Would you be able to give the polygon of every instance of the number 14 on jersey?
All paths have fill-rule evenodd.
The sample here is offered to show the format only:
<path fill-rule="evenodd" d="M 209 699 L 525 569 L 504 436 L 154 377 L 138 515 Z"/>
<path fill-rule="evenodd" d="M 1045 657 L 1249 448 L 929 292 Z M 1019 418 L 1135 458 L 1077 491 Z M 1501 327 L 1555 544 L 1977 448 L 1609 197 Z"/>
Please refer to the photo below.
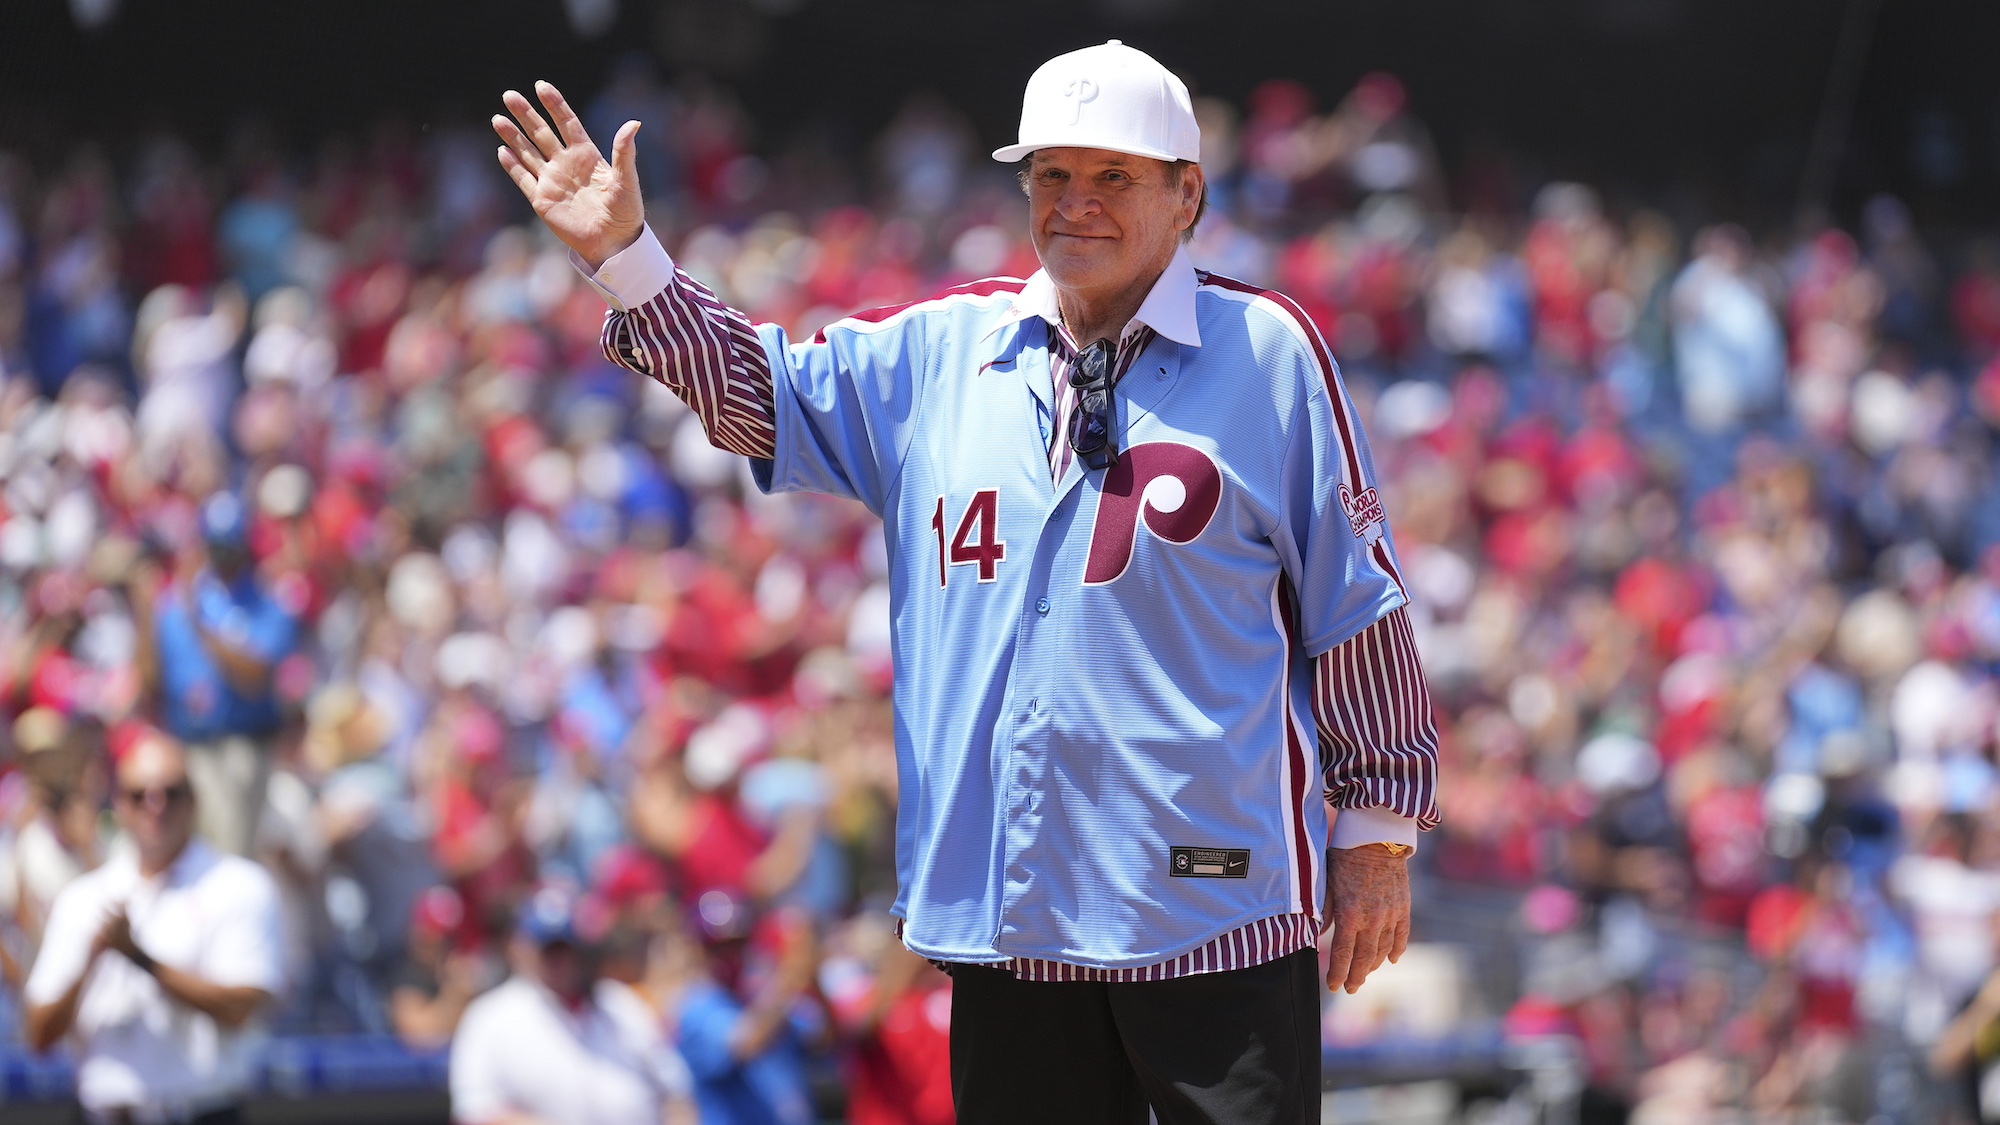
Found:
<path fill-rule="evenodd" d="M 947 584 L 950 566 L 977 566 L 977 582 L 988 583 L 997 580 L 997 564 L 1006 558 L 1006 543 L 998 539 L 998 489 L 983 489 L 974 493 L 957 523 L 955 531 L 947 542 L 945 497 L 938 498 L 932 522 L 937 541 L 939 583 L 941 587 Z"/>

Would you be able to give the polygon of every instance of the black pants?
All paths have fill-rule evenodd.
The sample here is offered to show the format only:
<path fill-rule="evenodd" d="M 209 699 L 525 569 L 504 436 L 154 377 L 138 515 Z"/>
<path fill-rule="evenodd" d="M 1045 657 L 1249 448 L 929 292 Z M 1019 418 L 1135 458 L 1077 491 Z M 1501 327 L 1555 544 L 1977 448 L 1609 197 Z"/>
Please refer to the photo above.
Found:
<path fill-rule="evenodd" d="M 954 1098 L 959 1125 L 1016 1125 L 1026 1122 L 1090 1125 L 1146 1125 L 1149 1104 L 1162 1125 L 1303 1125 L 1319 1121 L 1321 1064 L 1319 1024 L 1320 985 L 1315 949 L 1306 949 L 1262 966 L 1156 982 L 1122 984 L 1025 982 L 998 968 L 954 964 L 950 1050 Z"/>

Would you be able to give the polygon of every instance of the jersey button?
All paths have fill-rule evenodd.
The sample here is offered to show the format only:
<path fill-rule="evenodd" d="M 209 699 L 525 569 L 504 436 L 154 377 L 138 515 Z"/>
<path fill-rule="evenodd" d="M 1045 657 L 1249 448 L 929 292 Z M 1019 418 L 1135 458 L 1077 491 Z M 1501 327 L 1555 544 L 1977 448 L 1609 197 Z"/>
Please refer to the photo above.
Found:
<path fill-rule="evenodd" d="M 1035 607 L 1038 614 L 1045 616 L 1050 612 L 1050 601 L 1045 597 L 1041 597 L 1037 602 Z"/>

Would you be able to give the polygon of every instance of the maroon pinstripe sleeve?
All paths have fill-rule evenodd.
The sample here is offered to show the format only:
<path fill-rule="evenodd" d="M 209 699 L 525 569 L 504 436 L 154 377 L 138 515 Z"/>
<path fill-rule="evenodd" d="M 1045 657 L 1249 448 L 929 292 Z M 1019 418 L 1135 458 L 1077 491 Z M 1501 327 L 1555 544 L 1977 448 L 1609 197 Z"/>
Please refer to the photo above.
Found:
<path fill-rule="evenodd" d="M 714 446 L 753 458 L 773 459 L 777 443 L 772 373 L 761 341 L 747 318 L 676 266 L 673 281 L 648 301 L 626 311 L 609 310 L 602 332 L 603 353 L 613 362 L 661 382 L 691 407 Z"/>
<path fill-rule="evenodd" d="M 1313 704 L 1329 798 L 1336 808 L 1377 807 L 1415 820 L 1421 830 L 1437 826 L 1438 729 L 1406 609 L 1398 608 L 1354 637 L 1322 654 L 1315 662 Z"/>

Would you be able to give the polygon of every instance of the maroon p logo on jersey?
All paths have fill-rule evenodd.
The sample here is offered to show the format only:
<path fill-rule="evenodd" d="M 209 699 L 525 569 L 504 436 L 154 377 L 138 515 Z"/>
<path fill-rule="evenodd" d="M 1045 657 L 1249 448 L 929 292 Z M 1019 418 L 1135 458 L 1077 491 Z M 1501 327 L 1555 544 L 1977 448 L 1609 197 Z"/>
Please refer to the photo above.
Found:
<path fill-rule="evenodd" d="M 1150 442 L 1128 449 L 1105 474 L 1084 574 L 1084 585 L 1098 585 L 1117 580 L 1130 565 L 1140 521 L 1157 537 L 1177 545 L 1191 542 L 1206 528 L 1218 509 L 1222 484 L 1221 471 L 1209 455 L 1193 447 L 1173 442 Z"/>

